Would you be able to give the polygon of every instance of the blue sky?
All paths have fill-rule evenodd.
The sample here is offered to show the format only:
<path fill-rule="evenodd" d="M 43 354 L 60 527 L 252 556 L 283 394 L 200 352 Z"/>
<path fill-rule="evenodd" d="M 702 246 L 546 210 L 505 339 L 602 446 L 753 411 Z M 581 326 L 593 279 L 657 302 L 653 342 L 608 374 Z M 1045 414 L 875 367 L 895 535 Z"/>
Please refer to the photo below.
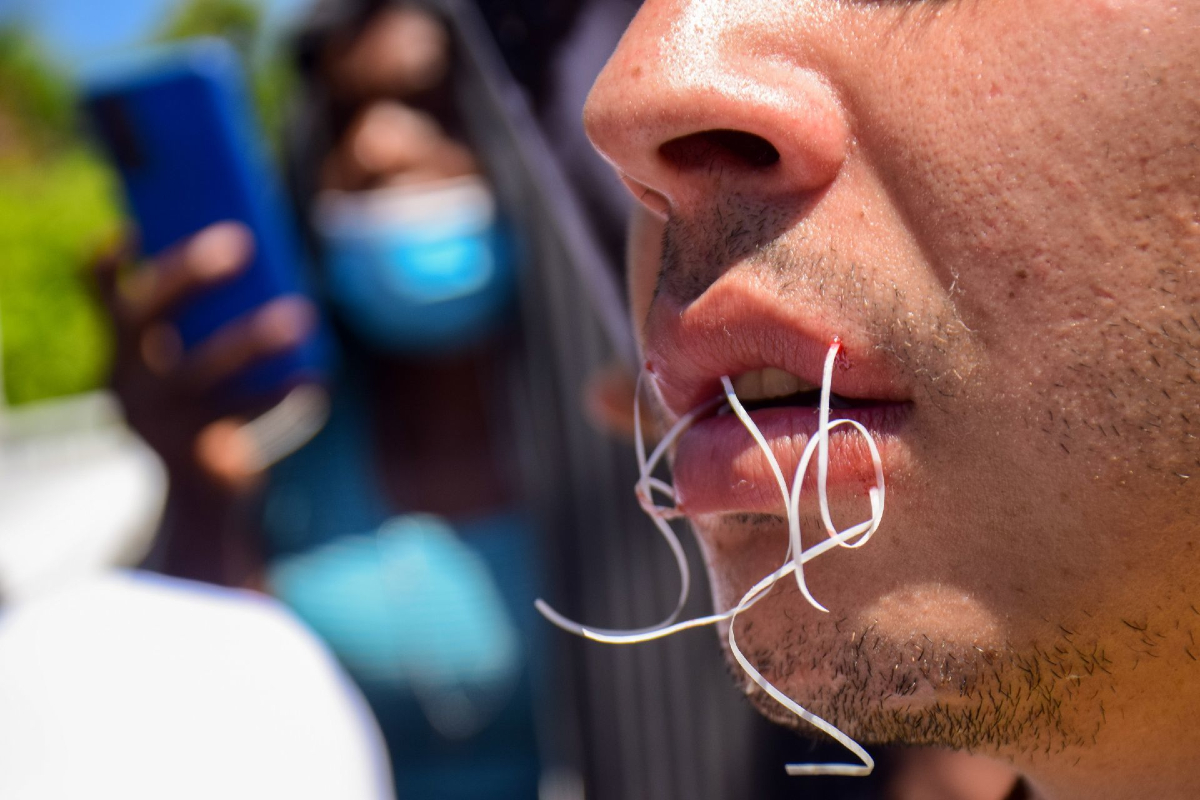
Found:
<path fill-rule="evenodd" d="M 140 40 L 160 23 L 179 0 L 0 0 L 0 21 L 18 20 L 28 26 L 45 45 L 49 54 L 65 66 L 79 67 L 94 59 Z M 284 23 L 308 6 L 311 0 L 258 0 L 267 10 L 269 20 L 276 24 Z"/>

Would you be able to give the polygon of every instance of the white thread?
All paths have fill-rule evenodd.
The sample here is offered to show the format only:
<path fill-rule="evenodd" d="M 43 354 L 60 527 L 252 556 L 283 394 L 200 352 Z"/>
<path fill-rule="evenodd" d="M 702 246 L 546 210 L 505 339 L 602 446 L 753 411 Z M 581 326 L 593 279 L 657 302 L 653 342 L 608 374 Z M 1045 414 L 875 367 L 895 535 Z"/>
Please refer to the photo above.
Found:
<path fill-rule="evenodd" d="M 804 598 L 817 610 L 828 612 L 809 592 L 803 576 L 803 564 L 836 547 L 857 548 L 866 543 L 878 528 L 884 511 L 885 489 L 882 461 L 872 435 L 861 423 L 849 419 L 829 421 L 832 372 L 840 345 L 835 341 L 828 350 L 824 364 L 817 430 L 805 446 L 789 489 L 774 453 L 736 395 L 729 377 L 721 377 L 725 397 L 717 397 L 688 413 L 675 423 L 647 458 L 637 396 L 634 405 L 635 449 L 640 473 L 635 489 L 640 505 L 654 523 L 674 553 L 681 578 L 681 593 L 675 609 L 661 623 L 640 629 L 620 630 L 589 627 L 563 617 L 540 598 L 535 601 L 536 608 L 554 625 L 591 640 L 614 644 L 630 644 L 648 641 L 686 630 L 728 620 L 727 638 L 732 655 L 749 677 L 767 694 L 797 716 L 833 738 L 861 760 L 862 764 L 786 764 L 788 775 L 868 775 L 875 763 L 863 747 L 835 726 L 799 705 L 766 680 L 744 655 L 736 643 L 736 617 L 765 597 L 779 580 L 793 573 Z M 753 586 L 734 607 L 727 611 L 676 623 L 690 589 L 690 572 L 680 542 L 666 520 L 685 515 L 677 506 L 660 506 L 653 501 L 655 491 L 677 503 L 674 487 L 651 475 L 674 441 L 700 416 L 724 399 L 766 456 L 782 495 L 788 524 L 789 544 L 783 565 Z M 827 496 L 829 445 L 829 431 L 841 425 L 850 425 L 865 439 L 875 470 L 875 485 L 868 491 L 872 517 L 838 532 L 832 521 Z M 807 550 L 803 549 L 799 518 L 799 504 L 803 480 L 814 452 L 817 456 L 818 505 L 827 537 Z M 639 374 L 637 390 L 639 398 L 643 378 Z"/>

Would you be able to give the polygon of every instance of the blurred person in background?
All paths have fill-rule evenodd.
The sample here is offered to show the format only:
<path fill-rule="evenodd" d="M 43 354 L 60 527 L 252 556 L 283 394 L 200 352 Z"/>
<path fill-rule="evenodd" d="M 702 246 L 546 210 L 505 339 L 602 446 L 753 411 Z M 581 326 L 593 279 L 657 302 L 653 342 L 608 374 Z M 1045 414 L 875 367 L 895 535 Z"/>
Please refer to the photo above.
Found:
<path fill-rule="evenodd" d="M 171 479 L 156 562 L 161 571 L 220 584 L 262 588 L 277 595 L 325 639 L 362 689 L 385 733 L 399 797 L 536 797 L 540 763 L 534 722 L 533 671 L 538 661 L 532 606 L 538 576 L 535 542 L 511 469 L 505 370 L 512 355 L 517 263 L 510 234 L 456 111 L 453 41 L 437 12 L 417 4 L 321 3 L 298 41 L 305 88 L 295 150 L 302 154 L 295 181 L 301 214 L 311 222 L 321 309 L 296 296 L 270 302 L 184 353 L 168 319 L 172 310 L 242 269 L 255 245 L 245 228 L 229 222 L 206 228 L 125 279 L 117 278 L 126 253 L 100 263 L 100 283 L 118 335 L 113 382 L 130 422 L 163 457 Z M 341 359 L 330 378 L 331 417 L 311 442 L 269 470 L 248 423 L 262 408 L 229 406 L 219 389 L 248 365 L 303 342 L 323 320 L 335 334 Z"/>
<path fill-rule="evenodd" d="M 345 798 L 385 800 L 394 796 L 381 735 L 361 696 L 323 644 L 280 603 L 264 595 L 111 566 L 132 561 L 161 502 L 161 466 L 120 426 L 105 394 L 94 391 L 107 347 L 89 292 L 77 275 L 90 239 L 114 220 L 105 169 L 75 136 L 72 91 L 34 35 L 0 10 L 0 308 L 4 333 L 0 388 L 0 797 L 10 800 L 209 798 Z"/>

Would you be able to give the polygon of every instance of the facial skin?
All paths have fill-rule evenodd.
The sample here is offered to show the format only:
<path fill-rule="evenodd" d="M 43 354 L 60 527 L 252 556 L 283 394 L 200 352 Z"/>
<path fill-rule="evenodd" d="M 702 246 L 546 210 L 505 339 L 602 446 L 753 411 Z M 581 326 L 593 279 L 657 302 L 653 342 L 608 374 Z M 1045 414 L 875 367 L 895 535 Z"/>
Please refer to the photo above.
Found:
<path fill-rule="evenodd" d="M 1200 644 L 1200 88 L 1200 4 L 1191 0 L 867 2 L 812 0 L 647 0 L 594 88 L 584 115 L 590 136 L 644 204 L 633 252 L 631 302 L 668 422 L 715 370 L 801 364 L 809 376 L 832 335 L 840 336 L 850 365 L 834 376 L 833 390 L 899 404 L 898 420 L 876 426 L 889 487 L 883 526 L 868 546 L 821 556 L 806 568 L 808 586 L 831 613 L 817 612 L 785 585 L 739 621 L 739 642 L 768 678 L 792 697 L 862 740 L 965 748 L 1011 762 L 1044 797 L 1191 796 L 1199 768 Z M 675 475 L 707 559 L 718 606 L 727 608 L 785 557 L 783 509 L 763 507 L 772 484 L 748 434 L 736 455 L 702 436 L 676 450 Z M 869 516 L 858 489 L 861 458 L 851 455 L 833 500 L 835 520 L 847 525 Z M 784 427 L 771 443 L 789 475 L 808 431 Z M 821 535 L 811 502 L 802 508 L 807 545 Z"/>
<path fill-rule="evenodd" d="M 354 191 L 384 186 L 417 185 L 478 173 L 479 168 L 469 148 L 447 132 L 442 118 L 448 115 L 450 45 L 444 25 L 428 13 L 414 8 L 390 7 L 379 11 L 354 38 L 335 38 L 323 58 L 324 78 L 342 103 L 356 106 L 352 120 L 322 164 L 322 188 Z"/>

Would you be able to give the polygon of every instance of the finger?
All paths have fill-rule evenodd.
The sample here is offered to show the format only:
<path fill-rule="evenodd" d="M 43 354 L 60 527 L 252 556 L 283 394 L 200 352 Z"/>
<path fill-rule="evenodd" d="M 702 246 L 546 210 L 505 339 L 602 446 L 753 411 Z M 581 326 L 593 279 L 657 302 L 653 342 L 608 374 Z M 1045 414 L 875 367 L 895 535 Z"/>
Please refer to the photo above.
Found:
<path fill-rule="evenodd" d="M 201 290 L 228 280 L 245 268 L 253 254 L 253 236 L 244 225 L 233 221 L 212 225 L 160 256 L 153 264 L 136 272 L 127 283 L 123 292 L 123 313 L 128 323 L 135 328 L 147 325 Z"/>
<path fill-rule="evenodd" d="M 265 463 L 253 438 L 242 421 L 230 418 L 215 421 L 203 428 L 196 438 L 195 447 L 196 462 L 205 473 L 227 489 L 240 493 L 255 488 L 262 481 Z"/>
<path fill-rule="evenodd" d="M 139 348 L 142 362 L 150 372 L 161 378 L 166 378 L 178 369 L 183 360 L 184 346 L 177 329 L 172 325 L 160 322 L 152 324 L 146 328 L 139 343 Z"/>
<path fill-rule="evenodd" d="M 229 323 L 193 349 L 180 368 L 191 388 L 199 392 L 210 390 L 255 363 L 271 356 L 288 351 L 303 342 L 315 327 L 317 316 L 314 306 L 303 298 L 292 296 L 277 299 Z"/>

